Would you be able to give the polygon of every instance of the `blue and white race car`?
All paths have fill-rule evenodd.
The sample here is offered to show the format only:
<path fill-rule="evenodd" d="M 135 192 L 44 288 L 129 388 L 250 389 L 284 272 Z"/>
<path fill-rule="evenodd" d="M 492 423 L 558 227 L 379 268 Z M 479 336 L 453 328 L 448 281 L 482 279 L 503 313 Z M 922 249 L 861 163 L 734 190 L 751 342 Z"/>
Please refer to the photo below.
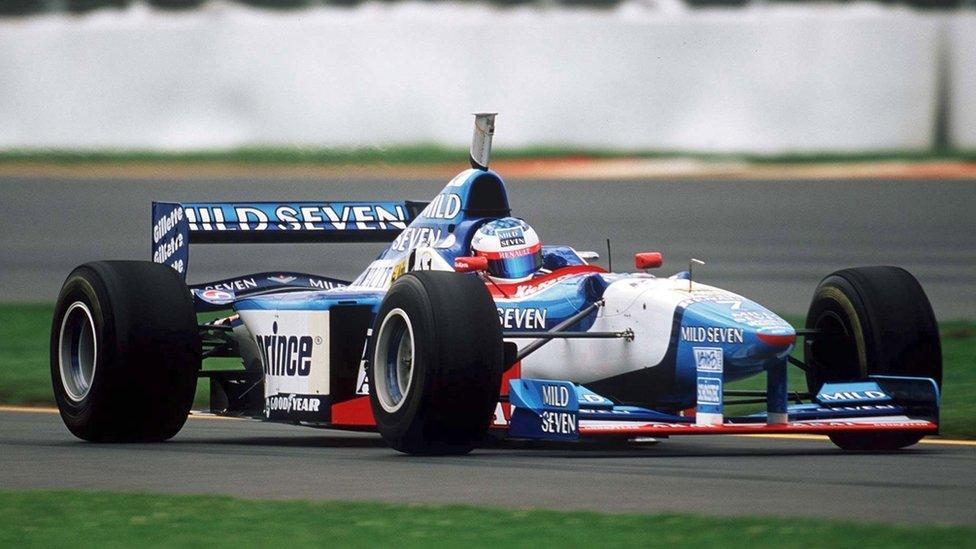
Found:
<path fill-rule="evenodd" d="M 512 217 L 504 182 L 488 168 L 495 115 L 478 114 L 471 152 L 471 168 L 456 175 L 431 202 L 336 202 L 152 203 L 152 261 L 103 261 L 84 264 L 68 275 L 57 302 L 51 338 L 51 369 L 55 395 L 64 422 L 74 435 L 89 441 L 163 441 L 177 434 L 189 414 L 199 376 L 209 378 L 211 413 L 328 428 L 378 431 L 391 447 L 410 454 L 461 454 L 497 437 L 559 441 L 657 439 L 679 434 L 822 433 L 846 450 L 890 450 L 912 445 L 925 435 L 938 433 L 942 360 L 937 324 L 926 296 L 914 276 L 897 267 L 858 267 L 829 274 L 816 289 L 803 330 L 797 330 L 766 308 L 738 294 L 693 281 L 690 270 L 659 278 L 645 272 L 662 264 L 660 253 L 636 254 L 634 273 L 611 273 L 591 263 L 597 255 L 562 245 L 544 246 L 526 221 Z M 185 283 L 191 243 L 391 242 L 354 281 L 290 272 L 265 272 L 200 284 Z M 728 390 L 729 382 L 765 374 L 765 391 Z M 765 403 L 765 412 L 729 418 L 726 404 Z M 789 392 L 787 382 L 790 364 L 804 372 L 808 392 Z M 203 359 L 237 357 L 240 367 L 221 370 L 201 368 Z M 228 311 L 215 320 L 198 324 L 200 313 Z M 790 356 L 799 337 L 803 342 L 803 361 Z"/>

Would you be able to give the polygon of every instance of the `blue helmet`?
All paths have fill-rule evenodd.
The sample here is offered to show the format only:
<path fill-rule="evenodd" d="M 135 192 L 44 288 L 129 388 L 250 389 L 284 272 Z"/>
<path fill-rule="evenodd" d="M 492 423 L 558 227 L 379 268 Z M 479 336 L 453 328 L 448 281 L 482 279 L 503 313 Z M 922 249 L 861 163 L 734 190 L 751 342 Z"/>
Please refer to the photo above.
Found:
<path fill-rule="evenodd" d="M 487 257 L 488 263 L 488 275 L 498 282 L 507 283 L 521 282 L 532 277 L 542 266 L 541 242 L 534 229 L 521 219 L 510 217 L 489 221 L 478 229 L 472 240 L 472 246 L 475 256 Z"/>

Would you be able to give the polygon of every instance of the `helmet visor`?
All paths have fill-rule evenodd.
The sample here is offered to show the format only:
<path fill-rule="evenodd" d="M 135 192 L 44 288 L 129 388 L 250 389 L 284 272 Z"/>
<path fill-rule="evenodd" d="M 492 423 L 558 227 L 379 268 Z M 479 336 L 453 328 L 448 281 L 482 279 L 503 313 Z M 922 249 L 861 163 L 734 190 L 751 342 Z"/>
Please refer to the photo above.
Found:
<path fill-rule="evenodd" d="M 509 279 L 518 279 L 527 277 L 531 275 L 541 268 L 542 264 L 542 258 L 541 249 L 534 253 L 518 257 L 491 259 L 488 260 L 488 274 L 496 278 Z"/>

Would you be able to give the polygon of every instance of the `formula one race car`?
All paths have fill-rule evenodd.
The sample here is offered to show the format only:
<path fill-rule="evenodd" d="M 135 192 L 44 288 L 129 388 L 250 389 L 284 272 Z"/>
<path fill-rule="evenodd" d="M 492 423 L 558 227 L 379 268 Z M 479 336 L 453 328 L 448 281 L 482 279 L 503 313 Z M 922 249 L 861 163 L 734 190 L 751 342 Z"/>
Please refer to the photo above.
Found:
<path fill-rule="evenodd" d="M 938 431 L 942 361 L 938 330 L 929 301 L 915 278 L 900 267 L 849 268 L 829 275 L 816 288 L 804 328 L 797 330 L 772 312 L 742 296 L 694 281 L 689 270 L 662 278 L 644 272 L 663 263 L 658 252 L 636 254 L 637 273 L 611 273 L 591 263 L 597 255 L 564 246 L 542 246 L 531 227 L 512 215 L 501 176 L 488 169 L 494 114 L 478 114 L 468 169 L 455 176 L 431 202 L 326 202 L 152 203 L 152 262 L 112 261 L 83 264 L 69 275 L 58 298 L 51 339 L 51 369 L 55 395 L 64 422 L 74 435 L 89 441 L 162 441 L 177 434 L 189 414 L 198 377 L 209 377 L 211 413 L 336 429 L 377 430 L 391 447 L 410 454 L 460 454 L 497 437 L 566 441 L 601 439 L 620 441 L 685 434 L 821 433 L 846 450 L 900 449 Z M 353 281 L 290 272 L 265 272 L 189 286 L 185 282 L 191 243 L 393 242 Z M 764 412 L 726 418 L 724 405 L 749 401 L 767 405 Z M 727 383 L 765 373 L 766 391 L 729 390 Z M 808 392 L 788 392 L 786 372 L 790 364 L 804 371 Z M 239 368 L 201 369 L 202 359 L 238 357 Z M 229 311 L 215 320 L 198 325 L 198 314 Z M 798 337 L 803 338 L 803 361 L 790 356 Z"/>

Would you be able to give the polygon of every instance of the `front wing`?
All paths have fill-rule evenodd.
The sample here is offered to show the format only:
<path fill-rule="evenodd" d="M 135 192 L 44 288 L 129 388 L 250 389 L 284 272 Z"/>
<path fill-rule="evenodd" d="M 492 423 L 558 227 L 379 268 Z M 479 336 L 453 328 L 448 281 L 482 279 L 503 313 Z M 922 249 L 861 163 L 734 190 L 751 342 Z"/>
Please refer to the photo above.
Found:
<path fill-rule="evenodd" d="M 689 434 L 780 434 L 793 433 L 826 434 L 845 432 L 885 432 L 892 431 L 938 434 L 939 392 L 932 379 L 876 376 L 857 382 L 825 384 L 812 403 L 788 406 L 785 413 L 762 413 L 722 419 L 718 423 L 710 413 L 706 422 L 696 415 L 683 416 L 632 406 L 620 406 L 582 386 L 567 381 L 524 379 L 511 379 L 508 388 L 511 409 L 508 436 L 516 438 L 569 441 L 601 437 L 650 437 Z"/>

